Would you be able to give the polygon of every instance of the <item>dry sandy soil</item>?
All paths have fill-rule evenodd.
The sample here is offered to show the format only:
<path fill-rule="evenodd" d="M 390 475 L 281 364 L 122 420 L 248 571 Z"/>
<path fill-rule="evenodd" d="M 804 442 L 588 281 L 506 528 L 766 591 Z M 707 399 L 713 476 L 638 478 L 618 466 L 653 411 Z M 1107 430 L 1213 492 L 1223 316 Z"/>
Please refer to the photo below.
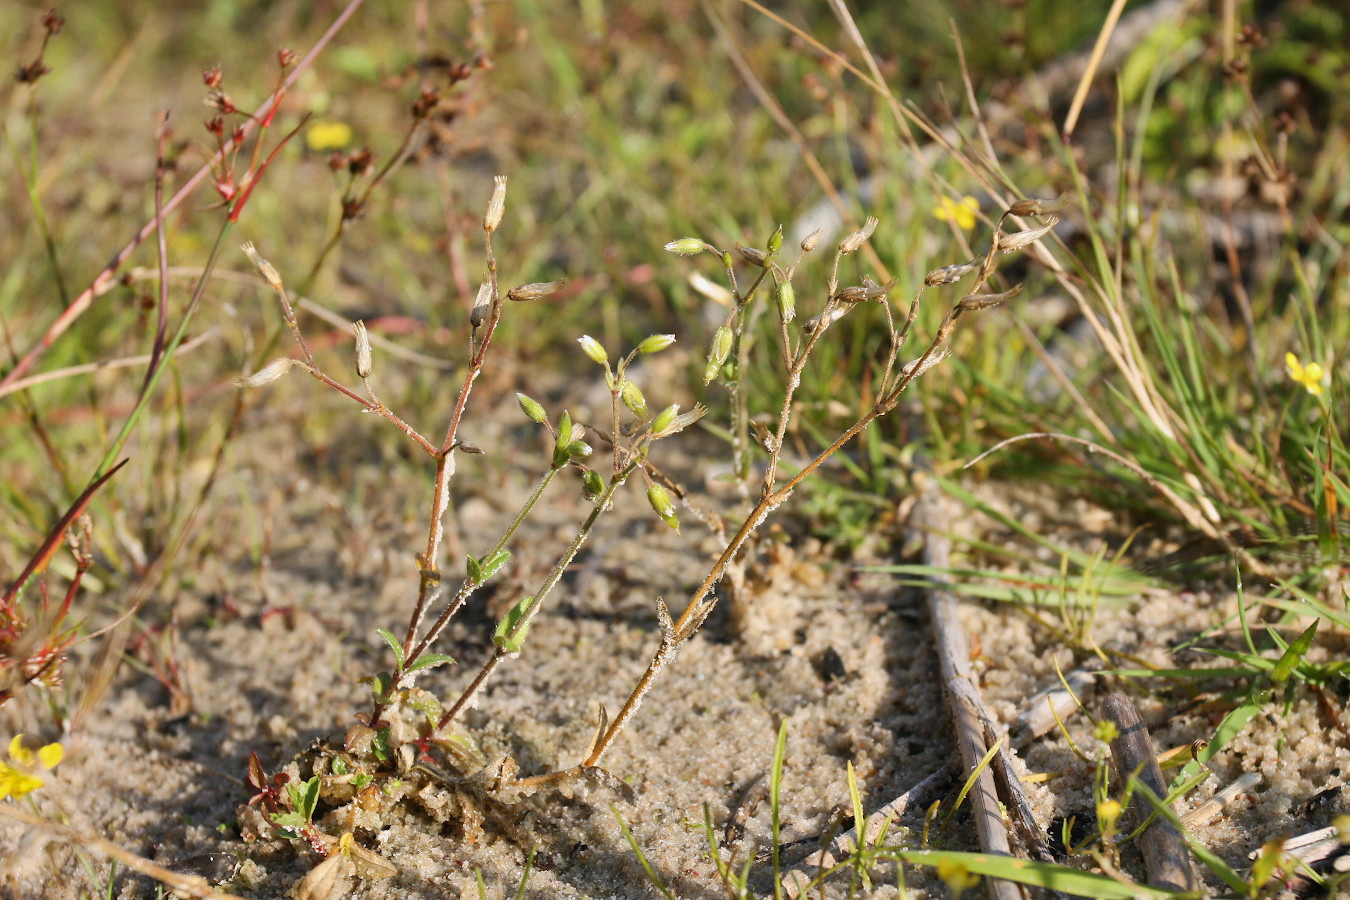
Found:
<path fill-rule="evenodd" d="M 318 820 L 335 836 L 346 828 L 398 870 L 392 878 L 353 877 L 329 897 L 476 897 L 475 871 L 513 896 L 530 845 L 536 850 L 527 897 L 657 897 L 619 828 L 621 815 L 661 882 L 681 898 L 725 897 L 702 827 L 705 804 L 719 834 L 769 769 L 778 726 L 788 729 L 782 812 L 784 840 L 816 839 L 847 804 L 846 764 L 852 762 L 871 810 L 938 770 L 954 753 L 923 594 L 859 567 L 892 559 L 873 548 L 903 544 L 904 504 L 876 522 L 877 539 L 847 559 L 807 535 L 788 509 L 755 554 L 745 595 L 726 601 L 670 669 L 604 763 L 623 788 L 592 778 L 525 795 L 439 781 L 419 768 L 380 776 L 387 794 L 360 820 L 322 804 Z M 424 539 L 418 509 L 426 492 L 409 467 L 370 457 L 365 418 L 344 419 L 316 450 L 296 442 L 285 407 L 315 387 L 308 383 L 261 405 L 248 424 L 250 440 L 238 443 L 190 570 L 147 613 L 176 615 L 176 659 L 186 697 L 176 701 L 155 678 L 123 665 L 104 702 L 67 741 L 68 756 L 38 797 L 41 808 L 168 866 L 225 880 L 222 888 L 245 897 L 281 897 L 321 858 L 269 833 L 243 782 L 250 750 L 267 769 L 307 778 L 317 742 L 341 742 L 369 696 L 359 679 L 391 664 L 377 627 L 400 631 L 417 584 L 411 551 Z M 636 490 L 602 525 L 537 623 L 521 656 L 502 668 L 464 723 L 489 763 L 509 754 L 526 776 L 573 766 L 585 752 L 601 704 L 616 710 L 657 644 L 656 597 L 678 609 L 716 544 L 687 513 L 681 535 L 659 523 Z M 1341 799 L 1309 813 L 1294 808 L 1350 770 L 1346 742 L 1311 697 L 1300 694 L 1288 712 L 1272 704 L 1215 763 L 1217 773 L 1183 809 L 1243 772 L 1260 772 L 1262 785 L 1198 833 L 1209 847 L 1238 868 L 1266 838 L 1326 824 Z M 1086 664 L 1018 609 L 966 601 L 961 611 L 984 696 L 1003 725 L 1012 722 L 1032 694 L 1055 683 L 1054 659 L 1067 669 Z M 469 607 L 440 647 L 461 663 L 426 675 L 420 685 L 449 700 L 484 660 L 494 617 L 541 579 L 587 509 L 570 484 L 531 521 L 497 587 Z M 526 493 L 538 440 L 509 401 L 473 435 L 490 453 L 463 461 L 452 515 L 454 543 L 477 553 Z M 1166 650 L 1234 613 L 1231 593 L 1184 593 L 1162 586 L 1101 612 L 1094 633 L 1101 645 L 1162 665 L 1195 664 L 1200 655 Z M 13 897 L 101 895 L 83 852 L 6 823 L 0 827 L 4 892 Z M 1028 787 L 1042 827 L 1054 816 L 1087 812 L 1092 773 L 1055 733 L 1028 746 L 1018 765 L 1055 776 Z M 1196 698 L 1161 690 L 1138 700 L 1161 748 L 1208 737 L 1225 708 L 1216 695 Z M 1090 533 L 1111 530 L 1110 515 L 1073 503 L 1060 507 L 1023 492 L 986 485 L 989 501 L 1048 532 L 1091 545 Z M 769 845 L 769 804 L 760 801 L 730 844 L 736 866 Z M 0 710 L 0 729 L 50 737 L 46 714 L 31 699 Z M 971 849 L 971 821 L 963 811 L 931 839 L 936 846 Z M 112 897 L 154 897 L 154 884 L 121 868 L 113 880 Z M 953 521 L 958 535 L 1008 541 L 998 526 L 965 512 Z M 921 870 L 906 874 L 912 896 L 944 895 L 945 887 Z M 899 838 L 917 847 L 922 812 L 900 822 Z M 769 863 L 762 862 L 751 882 L 760 895 L 773 891 Z M 893 870 L 883 870 L 872 896 L 895 896 Z M 1097 746 L 1081 718 L 1071 727 L 1087 753 Z M 815 847 L 810 842 L 785 851 L 790 866 Z M 848 878 L 837 876 L 827 894 L 844 896 Z M 704 503 L 729 503 L 695 482 Z M 92 871 L 106 879 L 106 864 L 95 857 Z"/>

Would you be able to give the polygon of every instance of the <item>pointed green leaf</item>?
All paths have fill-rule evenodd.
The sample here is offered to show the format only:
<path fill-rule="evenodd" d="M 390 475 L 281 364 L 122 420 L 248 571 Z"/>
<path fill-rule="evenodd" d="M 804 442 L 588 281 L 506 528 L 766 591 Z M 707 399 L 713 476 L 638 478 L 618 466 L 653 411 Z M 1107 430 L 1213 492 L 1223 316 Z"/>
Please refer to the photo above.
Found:
<path fill-rule="evenodd" d="M 1317 619 L 1304 632 L 1287 647 L 1269 676 L 1273 683 L 1281 684 L 1288 680 L 1290 676 L 1303 659 L 1310 647 L 1321 619 Z"/>
<path fill-rule="evenodd" d="M 525 596 L 509 611 L 502 618 L 497 625 L 494 634 L 493 641 L 496 646 L 510 653 L 518 653 L 522 647 L 531 623 L 526 617 L 533 600 L 531 596 Z"/>
<path fill-rule="evenodd" d="M 448 655 L 442 654 L 427 654 L 417 659 L 408 667 L 408 671 L 412 672 L 445 664 L 454 664 L 454 659 Z"/>
<path fill-rule="evenodd" d="M 396 659 L 397 667 L 401 672 L 403 668 L 404 659 L 402 646 L 392 633 L 384 629 L 377 629 L 377 633 L 387 642 L 393 651 Z"/>

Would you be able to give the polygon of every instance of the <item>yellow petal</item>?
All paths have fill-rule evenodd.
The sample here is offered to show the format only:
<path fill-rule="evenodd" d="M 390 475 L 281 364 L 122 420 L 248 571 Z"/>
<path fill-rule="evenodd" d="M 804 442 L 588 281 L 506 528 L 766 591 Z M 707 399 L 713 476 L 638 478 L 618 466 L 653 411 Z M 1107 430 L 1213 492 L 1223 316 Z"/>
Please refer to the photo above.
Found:
<path fill-rule="evenodd" d="M 48 770 L 52 769 L 61 762 L 64 756 L 64 750 L 60 743 L 51 743 L 41 748 L 38 752 L 38 759 L 42 767 Z"/>
<path fill-rule="evenodd" d="M 11 740 L 8 750 L 9 757 L 22 766 L 31 767 L 33 764 L 33 756 L 32 752 L 23 746 L 22 739 L 23 735 L 21 733 L 15 735 Z"/>
<path fill-rule="evenodd" d="M 327 150 L 337 150 L 345 147 L 352 141 L 352 130 L 350 126 L 340 121 L 326 120 L 314 123 L 307 131 L 305 140 L 307 145 L 312 151 L 319 152 Z"/>
<path fill-rule="evenodd" d="M 1287 352 L 1285 359 L 1286 365 L 1290 375 L 1295 381 L 1302 381 L 1303 366 L 1293 352 Z"/>
<path fill-rule="evenodd" d="M 43 780 L 36 776 L 22 772 L 9 766 L 0 764 L 0 798 L 8 796 L 20 797 L 37 789 L 43 785 Z"/>

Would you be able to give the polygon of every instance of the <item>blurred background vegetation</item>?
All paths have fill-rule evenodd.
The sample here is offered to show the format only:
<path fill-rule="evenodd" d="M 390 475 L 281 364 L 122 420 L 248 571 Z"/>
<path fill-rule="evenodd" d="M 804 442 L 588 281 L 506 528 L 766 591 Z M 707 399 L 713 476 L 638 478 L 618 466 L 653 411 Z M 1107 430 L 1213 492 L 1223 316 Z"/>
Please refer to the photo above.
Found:
<path fill-rule="evenodd" d="M 1234 4 L 1250 31 L 1226 43 L 1221 4 L 1176 4 L 1097 80 L 1069 153 L 1058 137 L 1069 95 L 1043 78 L 1097 35 L 1110 4 L 1039 0 L 857 5 L 856 23 L 898 103 L 934 123 L 955 146 L 935 146 L 820 46 L 866 66 L 827 3 L 780 5 L 771 17 L 745 3 L 721 2 L 432 4 L 370 1 L 288 94 L 270 140 L 312 115 L 264 178 L 232 237 L 254 241 L 294 284 L 322 260 L 307 296 L 346 320 L 361 318 L 407 349 L 461 365 L 464 324 L 483 270 L 478 222 L 494 174 L 509 174 L 511 189 L 498 251 L 506 284 L 570 277 L 569 289 L 534 306 L 510 309 L 499 362 L 515 390 L 543 372 L 594 378 L 569 338 L 591 332 L 612 348 L 672 330 L 692 360 L 683 393 L 716 405 L 723 393 L 698 386 L 699 358 L 719 309 L 688 283 L 695 264 L 660 253 L 663 242 L 687 235 L 760 246 L 776 225 L 797 223 L 827 195 L 812 160 L 844 201 L 849 227 L 877 215 L 876 257 L 859 257 L 843 280 L 897 275 L 894 304 L 907 303 L 926 270 L 967 259 L 988 235 L 987 223 L 968 234 L 935 216 L 942 197 L 975 196 L 987 216 L 998 213 L 989 185 L 1007 197 L 1072 195 L 1075 208 L 1056 254 L 1079 284 L 1118 282 L 1117 293 L 1143 302 L 1134 321 L 1144 358 L 1169 341 L 1186 348 L 1173 376 L 1206 375 L 1203 403 L 1165 377 L 1162 393 L 1203 420 L 1201 442 L 1234 443 L 1282 487 L 1232 488 L 1226 514 L 1244 521 L 1253 505 L 1316 511 L 1312 450 L 1341 428 L 1290 392 L 1280 363 L 1287 348 L 1334 367 L 1346 338 L 1345 292 L 1347 35 L 1346 13 L 1315 2 Z M 44 57 L 51 71 L 35 86 L 4 84 L 0 306 L 5 372 L 140 225 L 152 218 L 155 116 L 169 109 L 169 192 L 210 152 L 200 71 L 219 65 L 225 90 L 243 110 L 255 109 L 275 83 L 277 48 L 308 49 L 341 7 L 333 2 L 215 2 L 171 11 L 138 1 L 74 6 Z M 1034 429 L 1091 434 L 1157 466 L 1170 484 L 1198 455 L 1150 435 L 1102 355 L 1069 338 L 1082 316 L 1040 264 L 1016 262 L 1010 277 L 1028 282 L 1016 306 L 977 318 L 957 334 L 953 360 L 924 379 L 909 410 L 868 435 L 830 487 L 807 501 L 822 529 L 853 544 L 882 499 L 892 497 L 917 440 L 940 470 L 950 470 L 1001 439 Z M 295 378 L 262 399 L 238 397 L 232 379 L 260 365 L 282 331 L 278 311 L 259 297 L 231 245 L 192 331 L 214 337 L 179 360 L 134 448 L 140 461 L 109 496 L 125 533 L 103 549 L 122 565 L 129 542 L 160 551 L 199 486 L 256 404 L 295 410 L 295 431 L 322 453 L 339 399 Z M 136 367 L 49 382 L 0 399 L 0 558 L 12 572 L 78 492 L 142 377 Z M 42 357 L 38 372 L 147 353 L 153 329 L 155 249 L 148 240 L 121 271 L 127 274 Z M 801 452 L 870 401 L 868 367 L 885 353 L 875 316 L 854 316 L 802 386 Z M 1063 447 L 1026 443 L 984 465 L 998 476 L 1032 476 L 1164 519 L 1173 515 L 1130 478 Z M 376 167 L 394 157 L 410 126 L 410 105 L 427 86 L 441 94 L 425 130 L 328 253 L 351 176 L 332 153 L 371 150 Z M 167 237 L 177 311 L 221 224 L 208 184 L 169 219 Z M 451 401 L 446 368 L 381 363 L 385 399 L 433 432 Z M 42 44 L 41 6 L 13 1 L 0 8 L 0 45 L 14 70 Z M 306 315 L 303 320 L 330 371 L 346 371 L 350 334 Z M 1064 354 L 1080 396 L 1046 385 L 1045 347 Z M 395 462 L 414 458 L 397 435 L 371 428 L 367 453 Z M 804 264 L 798 303 L 821 303 L 821 261 Z M 774 408 L 776 373 L 752 372 L 763 413 Z M 918 333 L 927 336 L 953 296 L 927 300 Z M 998 127 L 987 145 L 966 93 L 973 96 Z M 1232 222 L 1242 238 L 1236 261 L 1222 239 Z M 1084 409 L 1094 409 L 1110 433 L 1094 431 Z M 1299 440 L 1275 437 L 1297 419 Z"/>

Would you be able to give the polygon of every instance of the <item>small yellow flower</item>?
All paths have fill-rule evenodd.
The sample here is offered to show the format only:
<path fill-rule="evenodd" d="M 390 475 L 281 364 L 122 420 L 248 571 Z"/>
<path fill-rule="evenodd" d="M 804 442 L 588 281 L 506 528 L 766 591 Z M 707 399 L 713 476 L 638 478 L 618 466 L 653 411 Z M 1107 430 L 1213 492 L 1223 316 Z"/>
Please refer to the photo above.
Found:
<path fill-rule="evenodd" d="M 965 891 L 977 886 L 981 878 L 978 874 L 970 872 L 967 867 L 959 863 L 945 861 L 938 864 L 937 873 L 955 897 L 960 897 Z"/>
<path fill-rule="evenodd" d="M 963 230 L 971 230 L 976 225 L 976 215 L 979 210 L 979 202 L 973 197 L 968 195 L 961 198 L 959 203 L 948 197 L 943 197 L 934 211 L 935 216 L 940 220 L 953 222 Z"/>
<path fill-rule="evenodd" d="M 345 123 L 334 120 L 320 120 L 311 125 L 306 134 L 306 145 L 314 152 L 343 149 L 351 142 L 353 135 L 351 127 Z"/>
<path fill-rule="evenodd" d="M 1285 358 L 1287 368 L 1292 379 L 1304 387 L 1307 392 L 1315 396 L 1321 396 L 1323 392 L 1322 382 L 1324 375 L 1324 370 L 1318 362 L 1310 362 L 1306 366 L 1290 351 Z"/>
<path fill-rule="evenodd" d="M 35 770 L 52 770 L 62 759 L 65 752 L 59 743 L 48 744 L 35 753 L 23 746 L 21 734 L 13 736 L 8 749 L 9 762 L 0 761 L 0 799 L 9 796 L 20 797 L 42 787 L 44 780 Z"/>

